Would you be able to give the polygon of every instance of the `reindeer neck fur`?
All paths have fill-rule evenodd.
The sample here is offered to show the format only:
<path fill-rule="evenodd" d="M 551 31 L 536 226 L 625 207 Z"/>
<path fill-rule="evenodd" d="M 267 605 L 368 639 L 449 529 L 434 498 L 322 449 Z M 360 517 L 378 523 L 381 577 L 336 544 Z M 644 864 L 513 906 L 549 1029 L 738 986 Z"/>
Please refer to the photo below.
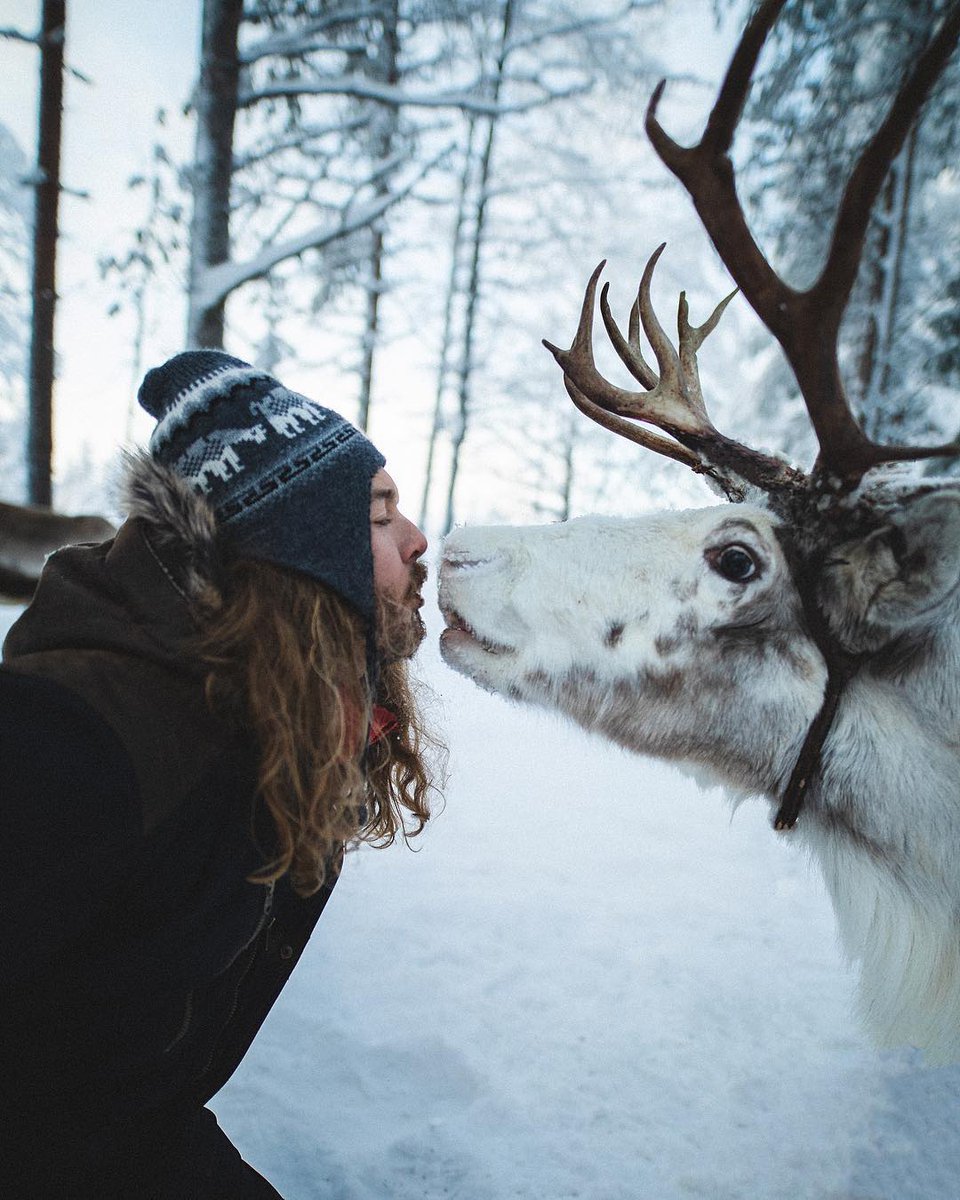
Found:
<path fill-rule="evenodd" d="M 881 1046 L 908 1044 L 923 1047 L 932 1062 L 960 1059 L 960 756 L 960 716 L 956 696 L 960 657 L 957 605 L 919 644 L 895 646 L 866 662 L 848 685 L 823 753 L 821 770 L 794 835 L 814 853 L 833 901 L 844 951 L 860 970 L 858 1003 L 864 1022 Z"/>

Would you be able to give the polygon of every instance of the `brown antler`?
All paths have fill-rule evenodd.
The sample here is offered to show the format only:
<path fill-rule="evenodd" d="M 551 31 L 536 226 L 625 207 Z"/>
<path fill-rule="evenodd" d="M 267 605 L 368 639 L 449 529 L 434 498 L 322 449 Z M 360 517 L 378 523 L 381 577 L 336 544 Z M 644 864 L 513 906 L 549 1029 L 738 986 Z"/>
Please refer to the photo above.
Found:
<path fill-rule="evenodd" d="M 678 319 L 678 349 L 674 348 L 654 313 L 650 293 L 653 271 L 665 245 L 661 244 L 647 263 L 631 313 L 627 339 L 622 334 L 609 311 L 606 283 L 601 293 L 600 308 L 610 339 L 622 361 L 646 390 L 638 393 L 615 386 L 598 371 L 593 354 L 593 313 L 597 283 L 605 262 L 597 267 L 588 283 L 577 331 L 570 349 L 566 351 L 544 341 L 562 368 L 567 391 L 579 409 L 605 427 L 710 477 L 730 499 L 743 499 L 745 482 L 771 492 L 797 486 L 805 477 L 784 463 L 732 440 L 719 433 L 710 421 L 702 398 L 696 355 L 705 338 L 712 332 L 735 291 L 720 302 L 703 326 L 690 326 L 685 293 L 680 296 Z M 645 362 L 640 348 L 639 333 L 641 325 L 654 351 L 660 375 Z M 669 439 L 633 425 L 625 418 L 645 422 L 670 435 Z"/>
<path fill-rule="evenodd" d="M 750 233 L 736 193 L 735 176 L 729 153 L 759 53 L 786 0 L 764 0 L 747 26 L 738 45 L 698 146 L 683 148 L 666 134 L 655 115 L 665 84 L 656 88 L 647 111 L 646 130 L 658 155 L 685 186 L 714 245 L 741 291 L 782 347 L 796 377 L 820 445 L 819 468 L 849 484 L 857 482 L 870 467 L 882 462 L 918 459 L 960 453 L 960 444 L 931 447 L 880 446 L 869 439 L 857 423 L 846 399 L 839 370 L 837 346 L 840 324 L 859 266 L 871 210 L 890 164 L 902 147 L 907 132 L 960 37 L 960 3 L 954 4 L 900 89 L 885 120 L 862 153 L 850 177 L 839 208 L 827 260 L 819 278 L 807 291 L 792 290 L 773 270 Z"/>

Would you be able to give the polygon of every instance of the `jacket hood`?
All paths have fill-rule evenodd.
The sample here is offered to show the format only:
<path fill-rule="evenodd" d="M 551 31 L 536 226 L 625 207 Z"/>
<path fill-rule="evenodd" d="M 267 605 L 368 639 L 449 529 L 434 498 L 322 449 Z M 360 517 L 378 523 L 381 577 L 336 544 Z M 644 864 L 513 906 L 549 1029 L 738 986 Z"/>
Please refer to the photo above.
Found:
<path fill-rule="evenodd" d="M 201 618 L 215 609 L 220 599 L 218 556 L 213 519 L 203 499 L 188 492 L 175 477 L 143 456 L 132 460 L 126 483 L 130 516 L 114 539 L 101 544 L 68 547 L 49 557 L 32 602 L 9 631 L 3 647 L 3 667 L 61 685 L 82 698 L 119 735 L 138 776 L 145 831 L 156 827 L 175 806 L 230 754 L 231 762 L 242 763 L 250 749 L 238 745 L 231 721 L 212 712 L 206 703 L 204 685 L 207 668 L 191 645 L 201 627 Z"/>

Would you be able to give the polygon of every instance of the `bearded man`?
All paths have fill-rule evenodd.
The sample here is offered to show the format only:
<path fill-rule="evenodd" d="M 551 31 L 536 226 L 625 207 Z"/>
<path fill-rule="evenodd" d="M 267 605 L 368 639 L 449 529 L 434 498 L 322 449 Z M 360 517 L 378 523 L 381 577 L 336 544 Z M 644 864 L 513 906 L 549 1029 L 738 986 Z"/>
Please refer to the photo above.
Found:
<path fill-rule="evenodd" d="M 277 1191 L 241 1159 L 205 1105 L 233 1073 L 296 964 L 337 880 L 344 848 L 363 841 L 383 845 L 418 833 L 428 818 L 428 744 L 408 685 L 407 662 L 422 640 L 423 534 L 399 512 L 397 491 L 378 450 L 348 422 L 239 360 L 213 350 L 181 354 L 146 375 L 138 400 L 158 420 L 149 448 L 128 463 L 128 518 L 113 542 L 61 550 L 49 560 L 33 601 L 6 637 L 0 680 L 0 825 L 5 858 L 0 900 L 5 943 L 0 1071 L 0 1193 L 12 1197 L 199 1200 L 277 1197 Z"/>

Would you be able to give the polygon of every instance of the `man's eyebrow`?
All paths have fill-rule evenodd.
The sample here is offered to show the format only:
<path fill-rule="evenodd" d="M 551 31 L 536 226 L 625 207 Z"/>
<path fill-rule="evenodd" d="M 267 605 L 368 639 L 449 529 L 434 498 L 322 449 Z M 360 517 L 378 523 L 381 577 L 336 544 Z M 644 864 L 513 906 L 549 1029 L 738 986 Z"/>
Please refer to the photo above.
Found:
<path fill-rule="evenodd" d="M 398 494 L 395 488 L 389 487 L 383 487 L 372 490 L 371 495 L 371 504 L 380 500 L 389 501 L 396 501 L 398 498 Z"/>

